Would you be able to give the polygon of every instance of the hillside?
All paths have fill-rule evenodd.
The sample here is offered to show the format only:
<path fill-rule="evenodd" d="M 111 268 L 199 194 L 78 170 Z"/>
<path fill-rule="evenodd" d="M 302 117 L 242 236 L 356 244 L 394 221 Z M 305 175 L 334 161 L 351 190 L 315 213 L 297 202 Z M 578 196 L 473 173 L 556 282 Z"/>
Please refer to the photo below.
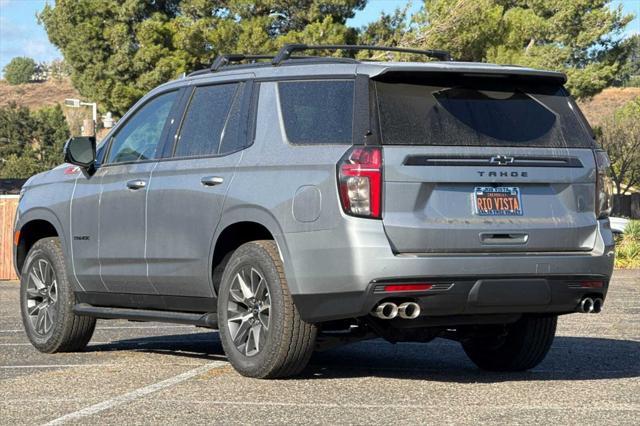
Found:
<path fill-rule="evenodd" d="M 36 109 L 46 106 L 61 103 L 67 98 L 80 98 L 79 93 L 74 89 L 69 80 L 24 84 L 15 86 L 9 85 L 5 80 L 0 80 L 0 107 L 5 106 L 12 101 L 32 109 Z M 640 88 L 629 87 L 631 88 L 608 88 L 588 101 L 578 102 L 581 108 L 592 126 L 598 126 L 604 117 L 608 116 L 625 103 L 640 96 Z M 65 112 L 71 122 L 78 114 L 86 115 L 88 111 L 73 111 L 65 108 Z"/>
<path fill-rule="evenodd" d="M 0 107 L 6 106 L 12 101 L 32 109 L 38 109 L 44 106 L 48 106 L 63 102 L 67 98 L 79 98 L 79 93 L 72 87 L 70 80 L 54 81 L 49 81 L 37 83 L 30 83 L 18 85 L 9 85 L 5 80 L 0 80 Z"/>
<path fill-rule="evenodd" d="M 579 102 L 580 107 L 592 126 L 598 126 L 605 117 L 609 116 L 618 108 L 633 99 L 640 96 L 640 88 L 634 87 L 626 88 L 608 88 L 588 101 L 584 102 Z"/>

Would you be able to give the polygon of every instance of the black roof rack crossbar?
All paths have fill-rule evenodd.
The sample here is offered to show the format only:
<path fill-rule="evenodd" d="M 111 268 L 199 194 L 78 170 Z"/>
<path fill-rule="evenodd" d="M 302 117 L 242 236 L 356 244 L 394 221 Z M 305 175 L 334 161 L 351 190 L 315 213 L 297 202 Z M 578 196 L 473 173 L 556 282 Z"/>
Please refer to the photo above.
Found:
<path fill-rule="evenodd" d="M 214 72 L 227 65 L 231 63 L 237 62 L 241 62 L 247 60 L 252 60 L 254 61 L 262 59 L 271 59 L 275 58 L 271 55 L 255 55 L 233 54 L 224 54 L 216 57 L 212 64 L 210 68 L 211 72 Z"/>
<path fill-rule="evenodd" d="M 443 61 L 447 61 L 451 60 L 450 52 L 442 50 L 425 50 L 391 47 L 364 45 L 317 45 L 295 44 L 285 44 L 279 51 L 273 59 L 271 64 L 277 65 L 291 57 L 292 53 L 307 50 L 340 50 L 359 51 L 363 50 L 397 52 L 423 55 Z"/>

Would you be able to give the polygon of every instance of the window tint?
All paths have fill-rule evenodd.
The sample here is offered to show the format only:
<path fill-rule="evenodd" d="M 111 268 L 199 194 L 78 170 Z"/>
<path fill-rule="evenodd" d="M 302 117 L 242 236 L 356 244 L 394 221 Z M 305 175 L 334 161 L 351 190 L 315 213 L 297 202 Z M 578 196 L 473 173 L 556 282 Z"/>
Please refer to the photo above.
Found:
<path fill-rule="evenodd" d="M 430 81 L 425 84 L 412 84 L 377 82 L 376 86 L 383 143 L 395 145 L 440 145 L 495 146 L 564 147 L 592 147 L 593 141 L 574 109 L 571 100 L 561 86 L 544 83 L 514 83 L 486 78 L 481 79 L 450 78 Z"/>
<path fill-rule="evenodd" d="M 305 144 L 342 144 L 351 143 L 352 133 L 354 85 L 353 81 L 333 81 L 306 81 L 282 82 L 278 83 L 281 109 L 288 140 L 292 143 Z"/>
<path fill-rule="evenodd" d="M 220 153 L 221 140 L 224 140 L 225 151 L 230 152 L 228 148 L 240 146 L 240 106 L 244 84 L 235 83 L 211 86 L 197 87 L 194 92 L 186 113 L 180 132 L 175 153 L 176 157 L 185 157 L 215 155 Z"/>
<path fill-rule="evenodd" d="M 156 97 L 140 108 L 124 125 L 112 139 L 108 163 L 129 162 L 156 158 L 156 151 L 167 119 L 177 95 L 177 90 Z"/>

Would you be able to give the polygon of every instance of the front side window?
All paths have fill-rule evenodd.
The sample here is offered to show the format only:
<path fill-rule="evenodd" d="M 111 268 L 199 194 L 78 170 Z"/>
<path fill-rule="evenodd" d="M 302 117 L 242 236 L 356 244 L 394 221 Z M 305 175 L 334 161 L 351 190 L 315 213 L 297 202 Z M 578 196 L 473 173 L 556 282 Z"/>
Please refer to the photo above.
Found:
<path fill-rule="evenodd" d="M 354 84 L 353 80 L 316 80 L 312 81 L 296 81 L 280 82 L 278 85 L 281 109 L 287 137 L 290 142 L 296 144 L 351 144 L 352 138 Z"/>
<path fill-rule="evenodd" d="M 156 158 L 156 152 L 169 114 L 177 97 L 178 91 L 173 91 L 158 96 L 147 103 L 135 112 L 133 116 L 118 131 L 112 140 L 108 159 L 108 163 L 130 162 L 147 160 Z"/>
<path fill-rule="evenodd" d="M 241 139 L 238 129 L 240 125 L 239 117 L 240 113 L 239 105 L 241 100 L 244 84 L 234 83 L 209 86 L 196 87 L 183 120 L 175 152 L 175 157 L 192 157 L 216 155 L 221 154 L 221 145 L 225 146 L 225 151 L 229 152 L 226 148 L 232 146 L 238 147 L 237 140 Z"/>

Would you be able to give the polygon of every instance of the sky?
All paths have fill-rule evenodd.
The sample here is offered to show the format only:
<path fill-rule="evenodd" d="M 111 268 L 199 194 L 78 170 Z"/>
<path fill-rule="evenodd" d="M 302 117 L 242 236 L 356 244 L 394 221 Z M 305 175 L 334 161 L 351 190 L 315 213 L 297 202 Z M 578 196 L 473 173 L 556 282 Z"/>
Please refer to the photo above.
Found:
<path fill-rule="evenodd" d="M 49 42 L 45 31 L 37 22 L 36 15 L 44 6 L 48 2 L 53 3 L 53 0 L 0 0 L 0 71 L 15 56 L 27 56 L 33 58 L 36 62 L 53 60 L 61 57 L 60 52 Z M 360 27 L 376 20 L 383 11 L 389 13 L 407 3 L 403 0 L 369 0 L 364 10 L 358 11 L 354 17 L 348 21 L 349 26 Z M 627 28 L 627 34 L 640 33 L 640 0 L 613 0 L 614 5 L 622 4 L 625 13 L 635 13 L 636 19 Z M 411 8 L 412 12 L 419 11 L 422 1 L 414 0 Z"/>

